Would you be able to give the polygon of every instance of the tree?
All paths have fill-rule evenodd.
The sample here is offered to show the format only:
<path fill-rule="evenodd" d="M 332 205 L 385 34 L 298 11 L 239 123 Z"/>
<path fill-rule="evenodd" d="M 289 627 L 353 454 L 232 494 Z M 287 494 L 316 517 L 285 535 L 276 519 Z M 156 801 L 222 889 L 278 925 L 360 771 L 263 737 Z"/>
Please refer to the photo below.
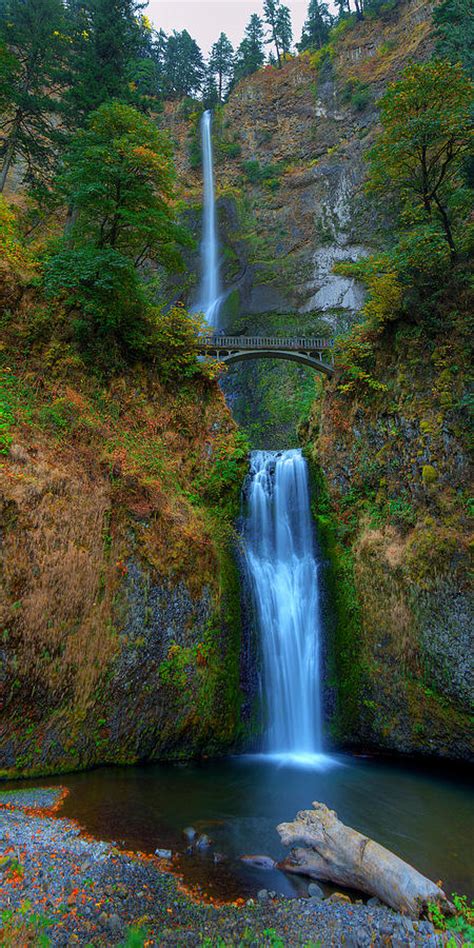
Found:
<path fill-rule="evenodd" d="M 209 70 L 217 77 L 218 101 L 222 103 L 223 97 L 223 93 L 225 93 L 227 84 L 231 77 L 233 72 L 233 60 L 234 52 L 233 47 L 228 38 L 222 31 L 218 40 L 212 46 L 209 64 Z"/>
<path fill-rule="evenodd" d="M 165 56 L 166 94 L 174 98 L 181 98 L 196 95 L 200 90 L 206 71 L 202 54 L 197 44 L 187 31 L 180 32 L 175 31 L 168 37 Z"/>
<path fill-rule="evenodd" d="M 436 50 L 440 57 L 445 58 L 454 63 L 461 62 L 472 79 L 474 75 L 474 21 L 470 0 L 444 0 L 433 10 L 433 21 L 435 26 L 436 44 Z"/>
<path fill-rule="evenodd" d="M 454 224 L 466 208 L 461 200 L 463 185 L 461 172 L 463 163 L 472 142 L 472 126 L 470 112 L 473 100 L 473 84 L 460 65 L 432 59 L 429 63 L 408 66 L 399 81 L 391 84 L 380 102 L 383 129 L 370 153 L 370 167 L 369 190 L 377 194 L 394 193 L 401 203 L 405 220 L 410 223 L 438 223 L 449 246 L 452 262 L 456 256 Z"/>
<path fill-rule="evenodd" d="M 330 28 L 333 22 L 333 18 L 329 12 L 327 4 L 320 2 L 320 0 L 310 0 L 308 8 L 308 13 L 307 18 L 304 24 L 300 42 L 297 47 L 300 53 L 308 49 L 313 50 L 319 49 L 327 43 Z"/>
<path fill-rule="evenodd" d="M 280 0 L 264 0 L 264 11 L 265 21 L 268 25 L 270 29 L 267 43 L 274 42 L 278 67 L 281 68 L 282 55 L 290 51 L 292 40 L 291 17 L 290 12 L 288 7 L 281 5 Z"/>
<path fill-rule="evenodd" d="M 45 268 L 45 284 L 50 294 L 63 297 L 71 307 L 80 308 L 79 333 L 82 340 L 93 333 L 136 345 L 142 331 L 145 296 L 140 274 L 145 260 L 150 260 L 169 269 L 180 268 L 179 246 L 190 242 L 186 231 L 176 223 L 174 204 L 175 173 L 170 142 L 165 133 L 159 131 L 151 120 L 126 104 L 111 101 L 90 115 L 85 128 L 76 135 L 64 160 L 64 169 L 57 182 L 59 197 L 76 210 L 74 222 L 60 248 L 47 262 Z"/>
<path fill-rule="evenodd" d="M 263 66 L 264 62 L 264 27 L 263 22 L 257 14 L 253 14 L 246 28 L 244 37 L 237 50 L 234 62 L 234 82 L 238 81 L 246 76 L 251 75 Z"/>
<path fill-rule="evenodd" d="M 206 71 L 206 75 L 202 90 L 202 101 L 205 109 L 212 109 L 220 102 L 218 89 L 213 71 L 209 67 Z"/>
<path fill-rule="evenodd" d="M 143 33 L 140 17 L 140 4 L 135 0 L 67 0 L 67 8 L 71 38 L 69 87 L 66 95 L 67 119 L 71 128 L 83 127 L 88 115 L 108 99 L 120 99 L 124 101 L 134 101 L 134 91 L 131 82 L 131 63 L 139 58 L 140 47 L 143 42 Z"/>
<path fill-rule="evenodd" d="M 52 170 L 60 137 L 55 119 L 59 105 L 59 95 L 62 76 L 61 66 L 64 48 L 63 37 L 63 9 L 61 0 L 8 0 L 0 5 L 0 99 L 3 105 L 0 126 L 2 140 L 0 147 L 0 192 L 4 189 L 10 168 L 20 160 L 24 167 L 24 178 L 31 183 L 45 182 Z"/>

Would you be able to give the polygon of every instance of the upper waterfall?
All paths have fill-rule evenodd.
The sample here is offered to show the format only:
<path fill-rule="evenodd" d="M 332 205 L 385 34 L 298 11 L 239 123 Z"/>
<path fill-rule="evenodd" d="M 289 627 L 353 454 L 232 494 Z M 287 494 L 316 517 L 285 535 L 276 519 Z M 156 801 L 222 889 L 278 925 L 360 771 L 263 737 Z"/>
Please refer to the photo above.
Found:
<path fill-rule="evenodd" d="M 204 312 L 207 323 L 214 328 L 219 328 L 219 314 L 221 303 L 221 295 L 219 265 L 219 251 L 216 216 L 212 140 L 212 112 L 207 110 L 202 114 L 201 125 L 204 190 L 203 217 L 203 226 L 201 248 L 201 280 L 198 301 L 195 310 Z"/>
<path fill-rule="evenodd" d="M 252 451 L 248 490 L 248 512 L 244 526 L 245 555 L 253 592 L 259 626 L 263 668 L 263 688 L 267 719 L 266 723 L 265 750 L 268 754 L 292 757 L 308 762 L 322 754 L 319 645 L 320 641 L 320 622 L 317 565 L 315 553 L 310 508 L 307 466 L 300 450 L 278 451 Z"/>

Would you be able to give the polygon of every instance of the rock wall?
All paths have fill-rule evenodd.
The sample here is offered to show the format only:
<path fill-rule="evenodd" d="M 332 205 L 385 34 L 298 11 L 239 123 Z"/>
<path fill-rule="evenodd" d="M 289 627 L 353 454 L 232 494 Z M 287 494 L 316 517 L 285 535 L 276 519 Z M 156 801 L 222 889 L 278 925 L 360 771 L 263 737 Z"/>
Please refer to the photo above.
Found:
<path fill-rule="evenodd" d="M 245 726 L 241 713 L 239 582 L 232 556 L 233 524 L 246 464 L 233 421 L 215 384 L 204 380 L 171 391 L 159 385 L 151 373 L 137 371 L 100 389 L 91 378 L 68 366 L 67 382 L 56 364 L 48 381 L 35 374 L 34 362 L 12 371 L 13 352 L 4 377 L 11 417 L 11 442 L 0 461 L 1 588 L 0 641 L 0 770 L 3 776 L 55 772 L 105 763 L 217 753 L 236 745 Z"/>
<path fill-rule="evenodd" d="M 327 711 L 334 739 L 338 744 L 472 760 L 474 756 L 471 719 L 474 702 L 474 666 L 471 646 L 473 603 L 469 578 L 470 520 L 466 485 L 470 482 L 468 398 L 469 341 L 466 335 L 468 301 L 446 299 L 441 319 L 424 332 L 409 322 L 387 329 L 375 349 L 369 371 L 387 387 L 376 394 L 359 385 L 345 386 L 338 379 L 329 387 L 322 405 L 316 406 L 307 434 L 310 459 L 315 463 L 314 509 L 327 557 L 327 576 L 330 592 L 326 613 L 328 644 L 326 678 L 328 682 Z"/>

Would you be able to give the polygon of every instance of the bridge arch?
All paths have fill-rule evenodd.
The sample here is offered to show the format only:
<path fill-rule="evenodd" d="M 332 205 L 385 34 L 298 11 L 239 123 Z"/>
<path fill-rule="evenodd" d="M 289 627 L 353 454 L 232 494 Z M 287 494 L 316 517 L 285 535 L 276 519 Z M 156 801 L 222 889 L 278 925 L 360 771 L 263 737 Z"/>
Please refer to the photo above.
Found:
<path fill-rule="evenodd" d="M 331 377 L 334 373 L 334 368 L 318 358 L 302 353 L 289 350 L 265 349 L 250 351 L 240 351 L 232 352 L 227 355 L 222 355 L 218 357 L 222 363 L 227 364 L 258 359 L 280 359 L 295 362 L 304 365 Z"/>

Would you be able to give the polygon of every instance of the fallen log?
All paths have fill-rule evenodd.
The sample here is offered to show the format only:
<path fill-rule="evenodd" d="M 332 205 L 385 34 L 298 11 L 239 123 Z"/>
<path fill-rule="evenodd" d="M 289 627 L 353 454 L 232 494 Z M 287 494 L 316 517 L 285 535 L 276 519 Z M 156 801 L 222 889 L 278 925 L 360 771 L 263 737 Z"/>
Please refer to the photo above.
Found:
<path fill-rule="evenodd" d="M 394 909 L 415 918 L 427 913 L 428 903 L 437 903 L 446 914 L 452 914 L 454 909 L 442 889 L 400 858 L 381 845 L 341 822 L 336 813 L 323 804 L 314 801 L 314 810 L 301 810 L 293 822 L 279 824 L 277 830 L 284 845 L 294 847 L 291 852 L 277 867 L 285 871 L 305 875 L 317 880 L 331 882 L 352 888 L 376 897 Z"/>

